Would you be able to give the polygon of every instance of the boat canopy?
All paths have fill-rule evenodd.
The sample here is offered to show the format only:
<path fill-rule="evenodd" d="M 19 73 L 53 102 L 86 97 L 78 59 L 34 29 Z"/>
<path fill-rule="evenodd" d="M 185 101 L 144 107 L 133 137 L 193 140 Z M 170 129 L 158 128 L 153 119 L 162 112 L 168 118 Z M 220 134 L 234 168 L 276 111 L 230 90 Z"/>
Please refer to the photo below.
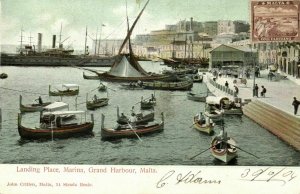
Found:
<path fill-rule="evenodd" d="M 77 84 L 63 84 L 62 86 L 66 88 L 79 88 L 79 85 Z"/>
<path fill-rule="evenodd" d="M 66 115 L 79 114 L 83 114 L 86 112 L 84 111 L 54 111 L 56 112 L 51 112 L 52 115 L 56 115 L 57 116 L 62 115 Z"/>
<path fill-rule="evenodd" d="M 45 110 L 48 111 L 56 111 L 62 109 L 67 108 L 70 106 L 66 103 L 62 102 L 54 102 L 44 107 Z"/>
<path fill-rule="evenodd" d="M 216 96 L 218 97 L 214 96 L 210 96 L 206 97 L 206 103 L 209 104 L 213 104 L 211 105 L 216 104 L 220 105 L 219 104 L 222 102 L 220 101 L 224 101 L 226 105 L 226 103 L 225 101 L 228 101 L 229 103 L 229 98 L 225 96 L 220 97 Z"/>

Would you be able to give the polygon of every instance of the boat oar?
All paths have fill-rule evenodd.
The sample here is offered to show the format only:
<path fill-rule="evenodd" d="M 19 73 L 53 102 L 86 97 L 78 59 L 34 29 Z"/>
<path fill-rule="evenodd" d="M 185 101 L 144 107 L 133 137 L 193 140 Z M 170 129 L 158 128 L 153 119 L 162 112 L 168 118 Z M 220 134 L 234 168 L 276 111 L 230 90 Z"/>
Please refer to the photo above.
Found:
<path fill-rule="evenodd" d="M 94 91 L 100 87 L 97 87 L 97 88 L 90 90 L 90 92 Z"/>
<path fill-rule="evenodd" d="M 116 90 L 108 87 L 106 85 L 107 88 L 115 92 L 116 92 Z"/>
<path fill-rule="evenodd" d="M 127 120 L 127 123 L 131 129 L 135 134 L 142 143 L 142 140 L 139 136 L 135 131 L 129 122 Z"/>
<path fill-rule="evenodd" d="M 206 149 L 197 154 L 190 158 L 189 159 L 191 160 L 205 152 L 210 149 L 216 145 L 218 145 L 216 144 L 214 145 L 213 145 Z"/>
<path fill-rule="evenodd" d="M 190 126 L 188 127 L 190 128 L 196 123 L 194 123 Z"/>
<path fill-rule="evenodd" d="M 229 143 L 227 142 L 223 142 L 226 143 L 234 147 L 239 149 L 244 152 L 249 154 L 250 155 L 251 155 L 259 159 L 259 157 L 247 151 L 246 151 L 239 147 L 235 145 Z"/>

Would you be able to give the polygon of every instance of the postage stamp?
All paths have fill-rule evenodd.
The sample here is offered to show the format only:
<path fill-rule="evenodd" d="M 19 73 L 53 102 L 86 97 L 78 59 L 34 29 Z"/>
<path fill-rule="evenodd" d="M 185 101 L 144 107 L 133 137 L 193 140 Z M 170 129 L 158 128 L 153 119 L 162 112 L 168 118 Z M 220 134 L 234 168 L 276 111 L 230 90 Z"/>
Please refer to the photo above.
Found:
<path fill-rule="evenodd" d="M 265 1 L 251 0 L 251 32 L 252 42 L 258 42 L 281 41 L 300 41 L 299 32 L 299 7 L 300 1 L 296 0 L 292 1 Z"/>

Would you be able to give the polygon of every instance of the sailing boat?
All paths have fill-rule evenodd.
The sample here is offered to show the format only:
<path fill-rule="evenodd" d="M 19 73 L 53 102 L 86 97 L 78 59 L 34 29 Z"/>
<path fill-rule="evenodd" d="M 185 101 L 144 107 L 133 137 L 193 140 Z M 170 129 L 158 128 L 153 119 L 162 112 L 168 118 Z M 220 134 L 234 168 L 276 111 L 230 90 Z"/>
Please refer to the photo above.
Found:
<path fill-rule="evenodd" d="M 108 71 L 103 73 L 99 73 L 97 72 L 98 75 L 100 80 L 119 82 L 134 82 L 139 80 L 142 81 L 156 81 L 169 80 L 170 76 L 169 75 L 151 74 L 147 72 L 141 67 L 136 58 L 133 52 L 131 44 L 130 37 L 135 26 L 138 20 L 149 2 L 149 0 L 148 0 L 136 19 L 132 25 L 130 29 L 129 28 L 129 23 L 128 26 L 128 30 L 127 35 L 122 44 L 119 50 L 119 53 L 115 61 L 112 65 L 111 69 Z M 125 53 L 121 53 L 124 47 L 127 42 L 128 42 L 129 48 L 129 53 L 123 54 Z M 127 23 L 128 21 L 128 16 L 127 18 Z"/>

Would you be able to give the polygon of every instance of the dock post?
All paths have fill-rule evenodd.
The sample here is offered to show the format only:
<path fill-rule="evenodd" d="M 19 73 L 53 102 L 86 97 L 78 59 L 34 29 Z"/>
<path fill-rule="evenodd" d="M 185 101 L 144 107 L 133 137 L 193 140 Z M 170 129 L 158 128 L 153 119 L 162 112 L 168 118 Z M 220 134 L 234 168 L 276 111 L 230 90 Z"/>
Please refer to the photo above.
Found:
<path fill-rule="evenodd" d="M 0 131 L 2 128 L 2 109 L 0 107 Z"/>

